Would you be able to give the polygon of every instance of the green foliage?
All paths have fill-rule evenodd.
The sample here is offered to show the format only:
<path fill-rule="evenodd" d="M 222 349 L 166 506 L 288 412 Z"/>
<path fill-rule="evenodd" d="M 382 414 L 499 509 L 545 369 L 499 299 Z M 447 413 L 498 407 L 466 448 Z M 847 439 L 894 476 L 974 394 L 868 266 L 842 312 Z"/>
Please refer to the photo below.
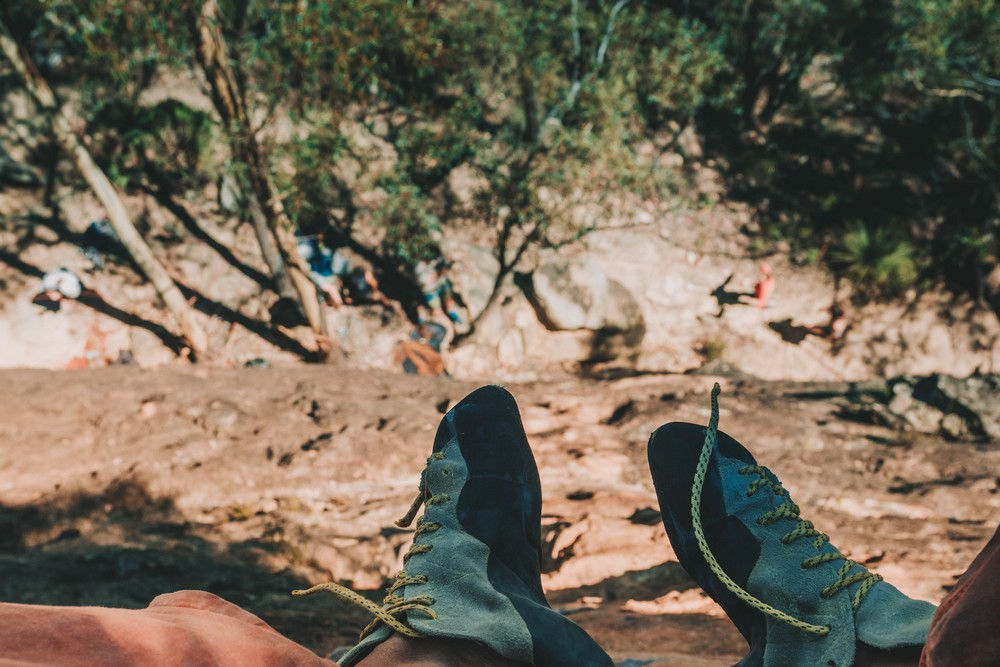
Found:
<path fill-rule="evenodd" d="M 240 66 L 258 91 L 271 99 L 300 108 L 321 104 L 329 108 L 342 110 L 355 103 L 367 105 L 384 101 L 394 107 L 423 101 L 424 96 L 435 93 L 443 78 L 456 64 L 443 57 L 439 26 L 430 13 L 415 3 L 392 0 L 315 0 L 272 3 L 231 0 L 220 4 L 234 48 L 240 59 Z"/>
<path fill-rule="evenodd" d="M 912 280 L 916 265 L 948 280 L 954 288 L 977 292 L 990 263 L 998 261 L 997 232 L 1000 204 L 1000 7 L 994 0 L 803 0 L 794 2 L 719 2 L 688 10 L 706 26 L 709 35 L 721 38 L 725 64 L 715 81 L 716 90 L 728 91 L 737 104 L 720 104 L 709 98 L 697 118 L 709 152 L 725 160 L 730 170 L 729 194 L 750 201 L 759 211 L 766 236 L 788 240 L 795 255 L 805 256 L 831 244 L 841 246 L 840 266 L 858 266 L 847 274 L 890 291 Z M 887 219 L 909 221 L 891 238 L 875 231 Z M 897 269 L 877 269 L 870 253 L 896 259 Z M 870 233 L 854 231 L 838 241 L 846 220 L 858 220 Z M 905 242 L 907 261 L 885 248 Z"/>
<path fill-rule="evenodd" d="M 226 6 L 231 44 L 236 44 L 244 77 L 275 104 L 282 99 L 302 118 L 322 117 L 324 125 L 344 129 L 349 136 L 340 149 L 308 153 L 309 138 L 276 147 L 292 159 L 294 171 L 289 209 L 300 224 L 312 226 L 325 210 L 342 210 L 332 221 L 344 230 L 370 224 L 382 229 L 383 251 L 391 260 L 409 264 L 423 255 L 440 225 L 474 217 L 496 232 L 496 250 L 504 271 L 510 270 L 530 245 L 567 243 L 612 214 L 625 189 L 643 197 L 667 186 L 654 157 L 638 158 L 633 147 L 659 131 L 635 113 L 640 96 L 660 122 L 692 115 L 694 106 L 675 114 L 666 110 L 671 100 L 687 100 L 721 65 L 699 26 L 688 31 L 672 13 L 640 3 L 615 7 L 595 0 L 523 2 L 405 3 L 392 0 L 327 0 L 293 4 L 236 3 Z M 451 175 L 461 169 L 476 184 L 470 198 L 459 201 L 451 194 Z M 662 45 L 651 55 L 622 46 L 631 38 Z M 650 76 L 648 70 L 668 63 L 672 54 L 685 54 L 672 70 Z M 373 141 L 395 159 L 390 168 L 364 144 Z M 351 179 L 334 179 L 340 159 L 350 163 Z M 584 221 L 573 216 L 582 206 L 592 212 Z M 643 30 L 650 15 L 656 15 L 655 29 Z M 368 196 L 375 186 L 385 193 L 385 198 Z M 359 138 L 359 125 L 368 137 Z"/>
<path fill-rule="evenodd" d="M 722 359 L 726 349 L 726 345 L 725 341 L 717 337 L 709 337 L 700 342 L 698 348 L 700 353 L 704 358 L 706 362 L 712 362 Z"/>
<path fill-rule="evenodd" d="M 190 1 L 160 3 L 152 0 L 15 0 L 4 4 L 3 15 L 17 35 L 30 36 L 33 42 L 28 50 L 36 56 L 60 56 L 51 63 L 57 78 L 72 81 L 78 85 L 86 103 L 92 104 L 111 95 L 134 99 L 144 90 L 159 65 L 183 66 L 190 55 Z"/>
<path fill-rule="evenodd" d="M 333 172 L 331 166 L 341 158 L 347 148 L 347 142 L 335 129 L 327 126 L 311 126 L 311 131 L 295 138 L 287 144 L 285 152 L 292 164 L 291 173 L 279 172 L 279 186 L 282 191 L 290 193 L 286 198 L 286 208 L 289 214 L 305 231 L 314 232 L 325 223 L 332 210 L 343 207 L 345 203 L 344 191 L 346 186 Z"/>
<path fill-rule="evenodd" d="M 881 1 L 844 0 L 721 0 L 713 3 L 685 3 L 677 10 L 684 19 L 704 26 L 704 40 L 714 44 L 721 56 L 722 64 L 717 75 L 703 87 L 717 95 L 709 103 L 726 111 L 734 121 L 752 125 L 772 120 L 779 112 L 798 101 L 801 93 L 800 85 L 817 56 L 823 54 L 837 56 L 864 43 L 869 50 L 878 45 L 871 39 L 870 20 Z"/>
<path fill-rule="evenodd" d="M 831 255 L 831 262 L 860 287 L 878 294 L 895 294 L 913 285 L 918 275 L 913 246 L 890 227 L 871 228 L 862 224 L 854 224 L 843 236 Z"/>
<path fill-rule="evenodd" d="M 378 239 L 387 261 L 409 265 L 426 255 L 442 227 L 471 223 L 492 234 L 502 271 L 510 271 L 531 247 L 569 244 L 628 207 L 628 197 L 661 199 L 678 181 L 657 159 L 694 122 L 706 154 L 725 170 L 727 196 L 745 199 L 761 214 L 761 245 L 784 240 L 804 263 L 824 257 L 864 288 L 890 294 L 914 283 L 918 272 L 943 276 L 958 288 L 975 290 L 1000 250 L 1000 2 L 993 0 L 720 0 L 710 3 L 640 0 L 470 0 L 463 2 L 384 0 L 301 0 L 294 2 L 219 1 L 229 52 L 291 216 L 310 232 L 332 223 L 345 233 Z M 59 53 L 45 74 L 78 90 L 92 137 L 110 170 L 124 178 L 141 167 L 189 188 L 200 178 L 211 128 L 207 118 L 177 103 L 148 105 L 146 91 L 164 72 L 189 79 L 194 57 L 191 37 L 199 2 L 135 0 L 8 0 L 0 11 L 32 53 Z M 887 232 L 884 220 L 908 221 Z"/>
<path fill-rule="evenodd" d="M 190 188 L 204 181 L 203 162 L 212 134 L 211 116 L 170 97 L 150 105 L 141 99 L 163 67 L 185 67 L 191 54 L 189 2 L 160 3 L 149 0 L 18 0 L 4 5 L 3 16 L 17 35 L 31 37 L 26 49 L 38 62 L 43 74 L 55 83 L 69 82 L 88 123 L 86 134 L 92 137 L 92 149 L 116 184 L 124 187 L 139 169 L 171 188 Z"/>
<path fill-rule="evenodd" d="M 422 260 L 431 260 L 434 256 L 435 239 L 439 233 L 440 225 L 438 218 L 429 209 L 429 203 L 418 188 L 410 184 L 394 182 L 391 178 L 383 181 L 382 185 L 386 195 L 383 203 L 373 211 L 373 223 L 384 231 L 384 235 L 381 244 L 382 253 L 389 259 L 402 267 L 411 266 Z"/>
<path fill-rule="evenodd" d="M 127 106 L 116 100 L 97 108 L 91 118 L 91 128 L 101 128 L 99 148 L 109 163 L 108 171 L 120 175 L 120 185 L 126 185 L 128 173 L 140 172 L 157 180 L 159 185 L 178 190 L 193 188 L 204 183 L 208 178 L 204 165 L 214 133 L 214 126 L 210 114 L 169 98 L 151 106 Z"/>
<path fill-rule="evenodd" d="M 668 12 L 632 12 L 622 24 L 622 41 L 630 45 L 612 64 L 612 70 L 628 86 L 632 99 L 625 98 L 641 115 L 647 127 L 658 129 L 673 119 L 683 126 L 708 102 L 724 104 L 731 101 L 724 95 L 716 98 L 713 83 L 725 68 L 722 39 L 717 35 L 711 35 L 703 23 L 693 19 L 681 19 Z"/>

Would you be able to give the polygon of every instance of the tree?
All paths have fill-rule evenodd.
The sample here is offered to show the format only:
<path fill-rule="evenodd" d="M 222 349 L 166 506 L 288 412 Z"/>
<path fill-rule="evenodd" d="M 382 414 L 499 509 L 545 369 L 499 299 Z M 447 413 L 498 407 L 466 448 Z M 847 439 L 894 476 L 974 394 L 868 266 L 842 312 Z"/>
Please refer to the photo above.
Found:
<path fill-rule="evenodd" d="M 167 308 L 179 322 L 184 338 L 195 356 L 199 358 L 208 352 L 208 342 L 204 330 L 196 320 L 194 313 L 168 272 L 159 262 L 132 222 L 119 193 L 104 173 L 96 164 L 90 154 L 72 129 L 73 121 L 65 107 L 60 107 L 51 89 L 16 43 L 4 23 L 0 19 L 0 49 L 21 77 L 26 88 L 46 115 L 51 125 L 53 135 L 59 145 L 71 158 L 106 211 L 108 218 L 121 243 L 140 269 L 157 291 Z"/>
<path fill-rule="evenodd" d="M 690 43 L 672 15 L 629 0 L 604 3 L 595 0 L 489 1 L 458 3 L 329 0 L 295 5 L 254 5 L 238 24 L 245 27 L 247 78 L 264 98 L 281 96 L 305 135 L 285 147 L 295 169 L 281 189 L 307 195 L 295 203 L 301 224 L 328 220 L 339 232 L 375 241 L 385 264 L 403 273 L 432 252 L 439 230 L 449 225 L 472 225 L 490 233 L 499 267 L 490 304 L 506 279 L 534 249 L 570 244 L 592 229 L 608 225 L 624 207 L 625 190 L 640 198 L 664 187 L 665 175 L 654 160 L 638 157 L 633 146 L 658 139 L 636 117 L 634 100 L 641 87 L 632 73 L 646 65 L 618 39 L 622 29 L 651 41 L 661 34 L 671 38 L 663 47 L 680 51 Z M 472 183 L 472 198 L 459 202 L 451 189 L 455 175 Z M 688 64 L 704 78 L 699 60 L 707 51 L 699 47 Z M 651 16 L 660 34 L 644 28 Z M 663 94 L 676 93 L 667 81 Z M 354 137 L 343 136 L 347 124 Z"/>
<path fill-rule="evenodd" d="M 318 342 L 321 352 L 328 347 L 326 325 L 316 288 L 309 277 L 309 269 L 297 252 L 292 234 L 293 226 L 274 187 L 269 168 L 264 158 L 248 115 L 244 97 L 229 62 L 224 38 L 218 24 L 219 20 L 216 0 L 204 0 L 194 27 L 197 59 L 210 85 L 213 100 L 227 130 L 234 153 L 246 170 L 255 200 L 252 213 L 255 228 L 263 254 L 279 286 L 283 286 L 284 266 L 289 267 L 293 284 L 311 327 L 320 338 Z"/>
<path fill-rule="evenodd" d="M 380 0 L 309 0 L 275 3 L 227 0 L 159 4 L 147 0 L 9 0 L 3 8 L 37 50 L 55 33 L 62 35 L 72 66 L 62 70 L 97 107 L 134 105 L 157 71 L 184 75 L 195 59 L 203 66 L 236 161 L 260 204 L 255 226 L 266 261 L 279 284 L 285 263 L 304 306 L 314 303 L 289 239 L 293 229 L 335 232 L 394 279 L 406 276 L 452 226 L 471 227 L 492 245 L 499 265 L 495 286 L 541 251 L 571 244 L 594 229 L 619 226 L 637 201 L 689 196 L 684 168 L 664 167 L 663 152 L 682 150 L 677 139 L 686 128 L 697 129 L 705 156 L 685 155 L 684 163 L 711 159 L 726 179 L 726 196 L 752 202 L 766 241 L 783 239 L 804 262 L 861 238 L 855 231 L 891 227 L 887 238 L 906 247 L 916 278 L 946 275 L 953 285 L 976 290 L 1000 251 L 1000 4 L 985 0 L 725 0 L 708 4 L 674 0 L 470 0 L 463 2 Z M 116 124 L 95 112 L 90 137 L 105 136 L 107 170 L 113 178 Z M 163 163 L 179 158 L 153 150 Z"/>

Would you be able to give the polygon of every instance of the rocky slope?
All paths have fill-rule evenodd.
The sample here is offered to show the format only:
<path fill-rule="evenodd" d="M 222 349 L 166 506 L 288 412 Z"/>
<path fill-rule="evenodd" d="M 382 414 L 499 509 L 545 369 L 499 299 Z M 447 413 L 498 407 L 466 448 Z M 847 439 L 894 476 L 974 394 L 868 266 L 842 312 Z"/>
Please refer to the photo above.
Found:
<path fill-rule="evenodd" d="M 791 380 L 856 380 L 938 372 L 959 376 L 1000 370 L 1000 322 L 991 309 L 938 292 L 914 293 L 895 303 L 850 307 L 847 289 L 835 291 L 833 278 L 817 267 L 796 267 L 780 257 L 770 257 L 778 283 L 767 308 L 759 308 L 751 296 L 758 266 L 737 243 L 739 213 L 714 212 L 687 218 L 675 212 L 626 230 L 595 233 L 560 253 L 539 253 L 526 261 L 519 279 L 505 282 L 496 308 L 480 321 L 476 335 L 448 355 L 449 370 L 456 376 L 533 380 L 552 372 L 609 369 L 648 372 L 685 372 L 715 361 L 760 378 Z M 0 193 L 0 251 L 0 367 L 66 368 L 89 347 L 100 346 L 114 360 L 125 349 L 144 368 L 175 362 L 173 324 L 159 306 L 154 293 L 128 265 L 113 260 L 96 270 L 78 247 L 79 235 L 100 212 L 86 194 L 66 194 L 60 221 L 39 214 L 28 222 L 19 219 L 29 202 Z M 276 297 L 261 290 L 263 271 L 249 226 L 238 226 L 209 207 L 189 203 L 178 218 L 146 194 L 128 198 L 156 247 L 201 313 L 215 352 L 215 364 L 234 365 L 259 356 L 276 362 L 300 358 L 309 332 L 275 327 L 268 312 Z M 393 368 L 393 347 L 413 326 L 400 313 L 374 306 L 326 311 L 338 350 L 357 367 Z M 483 308 L 494 278 L 495 264 L 488 248 L 457 237 L 445 241 L 446 252 L 455 261 L 454 280 L 473 317 Z M 101 295 L 103 305 L 69 303 L 57 314 L 30 303 L 44 272 L 62 266 L 70 267 Z M 811 332 L 829 324 L 833 299 L 847 307 L 847 334 L 835 343 Z"/>
<path fill-rule="evenodd" d="M 604 221 L 597 230 L 558 251 L 529 251 L 517 272 L 502 285 L 497 307 L 480 320 L 476 334 L 448 356 L 453 375 L 533 381 L 555 371 L 612 369 L 647 372 L 685 372 L 711 362 L 727 364 L 756 377 L 778 380 L 855 380 L 937 372 L 959 376 L 1000 371 L 1000 320 L 988 306 L 932 289 L 910 293 L 894 303 L 852 306 L 851 291 L 818 266 L 795 263 L 783 252 L 768 257 L 750 249 L 756 229 L 751 211 L 733 202 L 698 208 L 680 198 L 658 206 L 637 201 L 630 217 Z M 78 177 L 64 164 L 56 168 L 54 190 L 47 201 L 43 190 L 0 188 L 0 367 L 65 368 L 89 348 L 102 347 L 113 360 L 125 349 L 144 368 L 175 362 L 176 326 L 159 305 L 154 292 L 126 261 L 110 255 L 102 268 L 83 255 L 83 232 L 104 213 L 92 196 L 74 185 Z M 272 321 L 270 309 L 275 303 L 252 231 L 223 206 L 215 190 L 174 196 L 135 189 L 126 196 L 127 208 L 145 236 L 200 313 L 219 365 L 238 365 L 257 356 L 280 362 L 300 358 L 310 339 L 302 327 L 288 331 Z M 327 310 L 329 328 L 340 351 L 355 367 L 393 368 L 393 347 L 413 327 L 400 312 L 373 307 Z M 470 224 L 448 228 L 441 247 L 454 262 L 453 279 L 467 306 L 467 321 L 483 312 L 498 269 L 485 232 Z M 62 265 L 73 270 L 103 298 L 101 305 L 69 304 L 56 314 L 29 303 L 39 288 L 41 275 Z M 763 259 L 773 267 L 776 286 L 764 309 L 751 296 Z M 836 342 L 817 334 L 830 323 L 829 309 L 835 301 L 845 309 L 846 335 Z M 699 187 L 723 188 L 707 168 Z"/>

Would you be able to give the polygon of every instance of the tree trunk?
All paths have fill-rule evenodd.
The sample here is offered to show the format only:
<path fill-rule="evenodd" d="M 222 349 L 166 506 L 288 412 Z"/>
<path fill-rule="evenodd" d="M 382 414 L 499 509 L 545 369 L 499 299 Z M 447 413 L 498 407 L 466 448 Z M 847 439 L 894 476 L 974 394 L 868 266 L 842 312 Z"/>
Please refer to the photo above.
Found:
<path fill-rule="evenodd" d="M 73 131 L 68 112 L 59 106 L 51 89 L 20 49 L 4 24 L 0 20 L 0 49 L 23 79 L 27 89 L 49 118 L 54 136 L 64 151 L 68 153 L 106 211 L 109 220 L 121 243 L 146 277 L 154 286 L 167 308 L 177 319 L 187 343 L 196 357 L 204 355 L 208 349 L 207 335 L 195 319 L 194 312 L 165 268 L 157 259 L 132 222 L 118 192 Z"/>
<path fill-rule="evenodd" d="M 308 267 L 297 251 L 291 222 L 280 198 L 276 193 L 271 176 L 252 128 L 245 104 L 227 57 L 225 41 L 219 28 L 216 0 L 205 0 L 195 26 L 195 38 L 197 46 L 197 59 L 204 72 L 210 87 L 214 104 L 228 130 L 236 157 L 245 164 L 252 189 L 252 193 L 265 217 L 285 265 L 289 268 L 290 277 L 312 329 L 320 338 L 321 352 L 330 345 L 316 288 L 309 276 Z M 268 252 L 261 243 L 266 258 Z"/>
<path fill-rule="evenodd" d="M 289 282 L 286 267 L 274 236 L 269 225 L 266 217 L 254 197 L 249 200 L 249 216 L 263 257 L 270 271 L 273 283 L 276 290 L 281 297 L 295 299 L 297 295 Z"/>

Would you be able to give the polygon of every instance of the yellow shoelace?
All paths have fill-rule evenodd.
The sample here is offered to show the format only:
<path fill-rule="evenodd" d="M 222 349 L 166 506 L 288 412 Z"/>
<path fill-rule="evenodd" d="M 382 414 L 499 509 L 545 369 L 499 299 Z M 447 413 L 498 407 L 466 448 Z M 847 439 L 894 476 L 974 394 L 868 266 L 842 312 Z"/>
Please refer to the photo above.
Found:
<path fill-rule="evenodd" d="M 317 585 L 305 590 L 292 591 L 293 596 L 305 596 L 321 591 L 327 591 L 364 608 L 375 616 L 371 623 L 361 632 L 360 639 L 365 638 L 382 623 L 403 635 L 416 638 L 425 636 L 405 624 L 398 616 L 410 611 L 419 612 L 434 620 L 438 616 L 431 607 L 435 602 L 434 598 L 424 595 L 407 598 L 396 595 L 396 591 L 406 586 L 426 584 L 429 579 L 423 575 L 410 576 L 405 569 L 405 565 L 413 555 L 429 552 L 434 546 L 426 543 L 417 544 L 416 540 L 420 535 L 433 532 L 441 528 L 441 523 L 427 521 L 422 517 L 417 520 L 413 542 L 404 557 L 404 568 L 399 571 L 387 591 L 381 607 L 347 587 L 331 582 Z M 422 505 L 428 506 L 449 501 L 450 497 L 446 494 L 432 495 L 425 483 L 425 474 L 422 474 L 418 493 L 406 515 L 394 523 L 401 528 L 409 527 Z M 436 452 L 429 457 L 427 463 L 446 458 L 442 452 Z"/>
<path fill-rule="evenodd" d="M 760 600 L 742 588 L 728 576 L 713 555 L 705 537 L 701 519 L 701 497 L 711 454 L 717 445 L 719 414 L 718 397 L 721 391 L 720 385 L 716 382 L 711 393 L 711 415 L 704 443 L 695 473 L 692 489 L 691 510 L 693 527 L 699 548 L 711 570 L 734 595 L 752 607 L 776 619 L 809 633 L 824 636 L 830 633 L 832 627 L 811 624 L 796 618 Z M 866 570 L 847 576 L 848 572 L 856 563 L 836 551 L 807 558 L 802 564 L 803 568 L 813 568 L 823 563 L 839 560 L 844 561 L 838 572 L 838 580 L 821 591 L 821 597 L 826 598 L 859 581 L 863 582 L 851 600 L 855 612 L 872 587 L 883 578 Z M 830 540 L 828 536 L 816 530 L 811 522 L 801 519 L 798 506 L 790 500 L 758 518 L 758 523 L 765 526 L 781 519 L 797 519 L 797 525 L 780 539 L 781 543 L 786 545 L 801 537 L 815 537 L 813 544 L 817 550 Z M 742 475 L 756 474 L 758 478 L 751 483 L 747 492 L 749 497 L 765 488 L 769 488 L 778 496 L 789 496 L 780 484 L 771 481 L 761 466 L 746 466 L 737 471 Z"/>

